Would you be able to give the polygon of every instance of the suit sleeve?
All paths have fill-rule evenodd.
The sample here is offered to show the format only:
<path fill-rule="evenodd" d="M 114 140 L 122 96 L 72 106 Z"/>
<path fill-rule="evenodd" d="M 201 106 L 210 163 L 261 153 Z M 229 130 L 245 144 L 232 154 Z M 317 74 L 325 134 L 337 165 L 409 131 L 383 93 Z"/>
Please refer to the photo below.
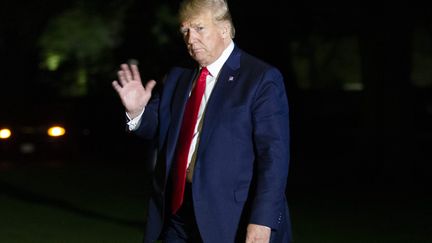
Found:
<path fill-rule="evenodd" d="M 140 137 L 147 140 L 158 140 L 160 125 L 161 121 L 160 120 L 163 116 L 165 120 L 169 119 L 169 114 L 166 114 L 167 108 L 171 103 L 173 93 L 178 82 L 180 75 L 184 74 L 184 69 L 174 67 L 163 77 L 161 82 L 158 82 L 156 86 L 153 91 L 152 96 L 149 102 L 145 108 L 144 112 L 142 116 L 140 125 L 137 130 L 134 131 L 135 134 Z M 165 115 L 161 115 L 161 109 L 165 110 L 164 111 Z"/>
<path fill-rule="evenodd" d="M 276 69 L 271 69 L 264 74 L 256 93 L 252 109 L 253 123 L 254 127 L 253 132 L 255 152 L 255 161 L 254 168 L 256 188 L 253 195 L 252 208 L 250 222 L 255 224 L 264 225 L 277 230 L 282 216 L 285 205 L 285 191 L 288 173 L 289 161 L 289 126 L 288 103 L 284 84 L 282 76 Z"/>
<path fill-rule="evenodd" d="M 134 134 L 144 139 L 149 140 L 155 139 L 155 138 L 157 134 L 158 122 L 158 113 L 159 99 L 159 95 L 156 93 L 154 93 L 151 99 L 145 108 L 144 112 L 141 119 L 141 122 L 137 130 L 134 131 Z"/>

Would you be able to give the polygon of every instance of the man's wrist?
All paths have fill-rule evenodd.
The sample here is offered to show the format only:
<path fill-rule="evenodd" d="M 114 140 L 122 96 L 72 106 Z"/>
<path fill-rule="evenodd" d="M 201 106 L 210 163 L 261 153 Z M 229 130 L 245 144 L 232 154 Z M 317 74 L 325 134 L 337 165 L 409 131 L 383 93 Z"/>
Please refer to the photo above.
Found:
<path fill-rule="evenodd" d="M 129 120 L 132 120 L 139 116 L 144 112 L 145 108 L 145 106 L 142 108 L 131 111 L 126 110 L 126 114 Z"/>
<path fill-rule="evenodd" d="M 127 111 L 126 114 L 128 121 L 127 123 L 129 131 L 133 131 L 137 129 L 139 126 L 140 125 L 142 116 L 145 110 L 145 106 L 139 114 L 138 112 L 138 115 L 132 118 L 131 119 L 130 113 L 129 115 Z"/>

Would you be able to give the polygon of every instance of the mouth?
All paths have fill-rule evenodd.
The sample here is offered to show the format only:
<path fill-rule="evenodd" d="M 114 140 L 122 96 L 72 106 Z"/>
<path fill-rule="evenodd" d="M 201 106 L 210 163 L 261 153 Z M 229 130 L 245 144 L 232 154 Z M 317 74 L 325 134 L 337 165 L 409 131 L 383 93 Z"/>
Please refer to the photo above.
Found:
<path fill-rule="evenodd" d="M 204 50 L 201 48 L 192 48 L 190 49 L 193 54 L 196 54 L 201 52 Z"/>

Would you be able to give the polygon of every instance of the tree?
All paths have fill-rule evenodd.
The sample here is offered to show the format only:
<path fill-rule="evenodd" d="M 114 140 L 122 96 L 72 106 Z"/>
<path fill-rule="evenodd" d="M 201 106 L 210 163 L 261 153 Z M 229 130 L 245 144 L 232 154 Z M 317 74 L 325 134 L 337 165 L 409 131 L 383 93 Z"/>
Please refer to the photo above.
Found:
<path fill-rule="evenodd" d="M 105 9 L 96 9 L 96 6 L 79 2 L 73 7 L 66 10 L 57 16 L 51 19 L 39 40 L 39 44 L 42 60 L 41 67 L 48 72 L 47 79 L 50 85 L 54 87 L 63 96 L 82 96 L 88 94 L 90 87 L 96 87 L 98 74 L 106 73 L 108 69 L 112 69 L 112 50 L 121 43 L 120 33 L 125 12 L 130 1 L 120 3 L 112 0 Z"/>

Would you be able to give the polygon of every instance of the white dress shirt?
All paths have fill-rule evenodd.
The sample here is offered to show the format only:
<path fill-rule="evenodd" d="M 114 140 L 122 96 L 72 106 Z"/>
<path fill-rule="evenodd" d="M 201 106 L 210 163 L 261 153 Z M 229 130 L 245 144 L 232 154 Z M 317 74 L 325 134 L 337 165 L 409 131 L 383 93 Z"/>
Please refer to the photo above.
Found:
<path fill-rule="evenodd" d="M 209 73 L 206 79 L 206 86 L 205 90 L 200 106 L 198 114 L 196 126 L 195 127 L 192 141 L 188 156 L 188 167 L 193 155 L 196 151 L 199 137 L 200 133 L 199 129 L 199 125 L 204 115 L 204 113 L 207 103 L 210 98 L 212 92 L 218 78 L 220 71 L 228 58 L 232 52 L 234 48 L 234 44 L 235 43 L 231 42 L 218 59 L 213 63 L 207 66 Z M 129 119 L 127 124 L 130 131 L 133 131 L 139 127 L 144 110 L 144 108 L 140 115 L 133 119 L 132 119 L 126 114 Z"/>

